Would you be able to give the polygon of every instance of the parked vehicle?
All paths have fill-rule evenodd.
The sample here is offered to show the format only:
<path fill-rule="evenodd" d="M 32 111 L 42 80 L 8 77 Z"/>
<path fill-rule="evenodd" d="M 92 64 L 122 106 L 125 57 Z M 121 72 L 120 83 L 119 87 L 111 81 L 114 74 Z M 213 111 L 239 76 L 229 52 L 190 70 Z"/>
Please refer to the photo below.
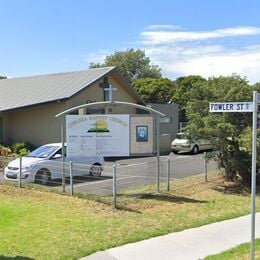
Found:
<path fill-rule="evenodd" d="M 177 154 L 179 152 L 190 152 L 194 154 L 196 154 L 200 152 L 198 151 L 203 151 L 213 149 L 213 147 L 210 141 L 206 139 L 202 138 L 194 137 L 192 138 L 187 135 L 188 134 L 183 133 L 179 133 L 175 136 L 177 137 L 172 141 L 171 146 L 171 148 L 172 152 Z"/>
<path fill-rule="evenodd" d="M 104 158 L 100 156 L 93 156 L 83 157 L 74 156 L 70 158 L 65 157 L 65 163 L 62 167 L 62 143 L 53 143 L 44 145 L 38 148 L 22 158 L 22 165 L 21 180 L 29 182 L 34 182 L 45 185 L 49 183 L 53 179 L 60 179 L 62 175 L 62 168 L 63 166 L 65 178 L 69 176 L 69 166 L 68 162 L 74 162 L 73 172 L 73 176 L 86 175 L 97 176 L 95 177 L 101 176 L 103 170 L 104 162 Z M 9 180 L 13 180 L 17 181 L 19 179 L 20 167 L 20 160 L 19 158 L 10 162 L 5 169 L 4 174 L 5 179 Z"/>

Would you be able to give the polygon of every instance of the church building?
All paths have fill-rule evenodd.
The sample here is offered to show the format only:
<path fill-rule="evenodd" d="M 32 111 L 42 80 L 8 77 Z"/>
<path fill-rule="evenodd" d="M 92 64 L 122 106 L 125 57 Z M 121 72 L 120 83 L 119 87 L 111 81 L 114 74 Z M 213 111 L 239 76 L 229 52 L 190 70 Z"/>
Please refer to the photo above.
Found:
<path fill-rule="evenodd" d="M 113 100 L 145 105 L 141 98 L 125 79 L 121 75 L 116 67 L 106 67 L 102 68 L 97 68 L 81 71 L 43 75 L 6 79 L 0 80 L 0 143 L 10 145 L 16 142 L 24 141 L 30 143 L 36 147 L 47 143 L 60 142 L 61 131 L 60 120 L 54 116 L 66 110 L 84 104 L 104 101 L 108 101 L 111 91 L 107 91 L 110 85 L 113 89 Z M 72 113 L 81 115 L 86 114 L 128 114 L 132 115 L 144 113 L 136 108 L 128 106 L 115 106 L 105 107 L 101 105 L 93 107 L 80 109 Z M 177 107 L 174 107 L 174 125 L 178 125 Z"/>

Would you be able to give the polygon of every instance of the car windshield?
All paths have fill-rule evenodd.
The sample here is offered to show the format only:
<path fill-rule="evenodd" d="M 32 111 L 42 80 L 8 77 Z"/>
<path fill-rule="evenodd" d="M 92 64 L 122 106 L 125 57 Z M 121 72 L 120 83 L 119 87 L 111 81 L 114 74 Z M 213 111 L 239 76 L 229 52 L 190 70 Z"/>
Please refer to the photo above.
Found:
<path fill-rule="evenodd" d="M 25 156 L 27 157 L 44 158 L 45 158 L 49 157 L 53 152 L 59 148 L 58 146 L 42 146 L 38 148 L 30 153 Z"/>

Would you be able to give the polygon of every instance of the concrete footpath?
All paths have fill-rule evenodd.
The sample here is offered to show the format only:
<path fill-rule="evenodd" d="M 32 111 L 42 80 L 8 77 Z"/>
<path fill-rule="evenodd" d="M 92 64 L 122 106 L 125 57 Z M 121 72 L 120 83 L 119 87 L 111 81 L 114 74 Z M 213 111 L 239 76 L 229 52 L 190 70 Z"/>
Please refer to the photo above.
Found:
<path fill-rule="evenodd" d="M 251 238 L 251 215 L 215 223 L 166 235 L 145 240 L 110 249 L 82 258 L 86 260 L 168 260 L 177 260 L 202 259 L 206 256 L 222 252 L 237 246 L 243 243 L 250 242 Z M 256 238 L 260 238 L 260 213 L 256 213 Z"/>

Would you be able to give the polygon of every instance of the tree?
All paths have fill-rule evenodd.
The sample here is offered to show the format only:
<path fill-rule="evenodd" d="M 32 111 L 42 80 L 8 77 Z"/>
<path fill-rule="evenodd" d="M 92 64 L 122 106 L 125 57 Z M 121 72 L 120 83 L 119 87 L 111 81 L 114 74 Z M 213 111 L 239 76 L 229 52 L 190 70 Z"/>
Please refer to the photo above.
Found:
<path fill-rule="evenodd" d="M 5 79 L 8 78 L 4 76 L 0 76 L 0 79 Z"/>
<path fill-rule="evenodd" d="M 179 121 L 181 122 L 185 122 L 187 121 L 185 108 L 187 104 L 187 103 L 190 99 L 190 92 L 193 87 L 193 86 L 205 83 L 207 81 L 203 77 L 195 75 L 189 75 L 191 76 L 181 77 L 177 78 L 175 82 L 176 84 L 176 88 L 173 95 L 172 99 L 179 107 Z"/>
<path fill-rule="evenodd" d="M 144 101 L 144 102 L 149 103 L 167 103 L 172 100 L 172 96 L 174 92 L 175 87 L 174 82 L 166 78 L 141 78 L 134 81 L 133 86 Z"/>
<path fill-rule="evenodd" d="M 96 63 L 91 63 L 89 68 L 94 68 L 108 66 L 116 66 L 124 78 L 131 83 L 138 79 L 147 77 L 154 78 L 161 78 L 161 69 L 156 65 L 152 65 L 150 59 L 146 57 L 145 52 L 139 49 L 135 50 L 132 48 L 125 51 L 116 51 L 113 55 L 106 56 L 104 64 Z"/>
<path fill-rule="evenodd" d="M 260 82 L 258 82 L 253 85 L 254 90 L 257 90 L 255 91 L 260 92 Z"/>
<path fill-rule="evenodd" d="M 252 87 L 249 86 L 246 80 L 236 75 L 228 77 L 211 78 L 202 84 L 194 85 L 189 94 L 190 95 L 185 108 L 189 122 L 187 129 L 188 133 L 196 133 L 210 139 L 214 145 L 217 151 L 214 155 L 220 167 L 224 169 L 226 179 L 233 180 L 240 178 L 247 183 L 250 182 L 250 151 L 246 150 L 241 143 L 246 139 L 244 139 L 248 130 L 252 124 L 252 117 L 251 113 L 209 113 L 209 102 L 232 102 L 252 101 Z"/>

